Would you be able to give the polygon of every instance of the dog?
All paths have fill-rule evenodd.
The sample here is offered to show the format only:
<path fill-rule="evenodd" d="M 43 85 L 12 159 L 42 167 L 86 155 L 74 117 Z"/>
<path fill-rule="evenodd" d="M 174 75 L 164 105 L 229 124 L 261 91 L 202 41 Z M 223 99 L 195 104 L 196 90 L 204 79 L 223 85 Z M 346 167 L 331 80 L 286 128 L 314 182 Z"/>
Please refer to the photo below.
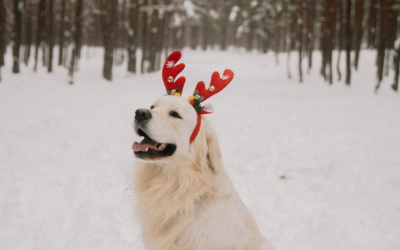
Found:
<path fill-rule="evenodd" d="M 132 147 L 134 155 L 137 159 L 134 183 L 134 189 L 137 199 L 136 208 L 142 229 L 142 234 L 146 249 L 153 250 L 175 249 L 212 250 L 257 250 L 261 249 L 272 250 L 272 246 L 261 234 L 254 219 L 234 188 L 221 162 L 221 153 L 215 132 L 210 123 L 205 117 L 199 115 L 187 99 L 176 95 L 168 95 L 158 98 L 149 109 L 139 109 L 135 111 L 134 129 L 137 134 L 145 138 L 140 142 L 135 142 Z M 196 127 L 201 123 L 194 141 L 190 140 Z"/>

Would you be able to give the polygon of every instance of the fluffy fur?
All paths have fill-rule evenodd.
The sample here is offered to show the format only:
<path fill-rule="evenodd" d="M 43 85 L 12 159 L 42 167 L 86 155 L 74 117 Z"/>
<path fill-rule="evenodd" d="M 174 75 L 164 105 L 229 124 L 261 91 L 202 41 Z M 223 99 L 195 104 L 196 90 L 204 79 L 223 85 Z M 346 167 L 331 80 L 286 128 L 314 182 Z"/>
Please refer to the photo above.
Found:
<path fill-rule="evenodd" d="M 214 131 L 204 116 L 199 133 L 193 143 L 189 145 L 189 138 L 196 124 L 196 113 L 184 98 L 173 96 L 165 96 L 156 101 L 151 111 L 152 117 L 145 126 L 135 123 L 135 132 L 140 126 L 155 142 L 176 144 L 177 148 L 173 155 L 163 158 L 138 161 L 136 165 L 137 169 L 134 182 L 134 189 L 137 196 L 137 211 L 142 227 L 143 237 L 147 250 L 176 249 L 210 250 L 215 249 L 241 249 L 245 250 L 273 249 L 260 233 L 256 224 L 251 214 L 238 195 L 221 163 L 221 153 Z M 174 118 L 169 115 L 171 110 L 176 111 L 181 115 L 182 119 Z"/>

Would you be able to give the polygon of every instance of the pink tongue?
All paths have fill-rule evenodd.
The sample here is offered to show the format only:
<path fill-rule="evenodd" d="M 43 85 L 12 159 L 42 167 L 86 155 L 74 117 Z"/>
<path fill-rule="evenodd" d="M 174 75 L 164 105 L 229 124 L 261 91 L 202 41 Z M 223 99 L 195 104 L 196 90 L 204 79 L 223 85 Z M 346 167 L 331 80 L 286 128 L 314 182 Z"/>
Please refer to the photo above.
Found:
<path fill-rule="evenodd" d="M 145 137 L 140 143 L 136 142 L 132 145 L 132 150 L 136 152 L 138 151 L 142 151 L 144 149 L 148 147 L 155 148 L 157 146 L 157 142 L 156 142 L 149 138 Z"/>

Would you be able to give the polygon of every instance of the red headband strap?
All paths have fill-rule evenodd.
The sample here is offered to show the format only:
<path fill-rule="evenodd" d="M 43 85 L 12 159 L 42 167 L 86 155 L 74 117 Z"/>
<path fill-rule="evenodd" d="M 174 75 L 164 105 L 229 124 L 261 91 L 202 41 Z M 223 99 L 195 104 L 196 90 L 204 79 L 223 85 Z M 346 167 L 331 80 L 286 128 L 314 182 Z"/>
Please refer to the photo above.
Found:
<path fill-rule="evenodd" d="M 192 143 L 197 136 L 198 133 L 200 129 L 201 123 L 201 114 L 199 113 L 197 113 L 197 123 L 195 128 L 190 138 L 190 144 Z"/>
<path fill-rule="evenodd" d="M 214 112 L 214 109 L 212 105 L 210 104 L 206 104 L 201 112 L 197 113 L 197 123 L 195 128 L 190 138 L 190 145 L 193 142 L 197 135 L 200 129 L 201 123 L 201 115 L 206 114 L 210 114 Z"/>

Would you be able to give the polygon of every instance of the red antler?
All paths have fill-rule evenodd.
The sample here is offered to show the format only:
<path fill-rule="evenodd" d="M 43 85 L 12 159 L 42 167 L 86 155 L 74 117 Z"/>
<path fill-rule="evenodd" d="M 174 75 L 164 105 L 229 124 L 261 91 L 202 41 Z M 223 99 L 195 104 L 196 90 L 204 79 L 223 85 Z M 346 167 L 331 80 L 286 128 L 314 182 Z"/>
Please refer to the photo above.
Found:
<path fill-rule="evenodd" d="M 210 85 L 207 90 L 203 81 L 200 81 L 197 85 L 194 93 L 189 99 L 189 103 L 193 106 L 197 113 L 197 123 L 195 128 L 190 138 L 190 145 L 194 141 L 200 129 L 201 123 L 201 114 L 208 114 L 213 113 L 213 108 L 211 104 L 207 104 L 203 107 L 201 107 L 200 103 L 223 90 L 228 84 L 232 81 L 234 74 L 230 69 L 226 69 L 221 78 L 218 72 L 214 72 L 212 75 Z"/>
<path fill-rule="evenodd" d="M 212 75 L 210 85 L 208 89 L 205 88 L 205 85 L 203 81 L 200 81 L 197 85 L 194 93 L 192 98 L 190 98 L 191 103 L 195 107 L 196 111 L 200 112 L 196 106 L 200 107 L 199 106 L 198 104 L 203 101 L 218 93 L 226 87 L 232 80 L 234 76 L 234 74 L 230 69 L 226 69 L 221 78 L 218 72 L 214 72 Z"/>
<path fill-rule="evenodd" d="M 180 96 L 182 93 L 185 82 L 185 77 L 182 76 L 177 79 L 175 79 L 178 74 L 185 68 L 185 64 L 182 63 L 177 65 L 177 63 L 181 57 L 181 53 L 179 51 L 175 51 L 170 54 L 166 60 L 166 61 L 163 67 L 162 74 L 163 81 L 168 94 L 172 94 L 179 93 Z"/>

